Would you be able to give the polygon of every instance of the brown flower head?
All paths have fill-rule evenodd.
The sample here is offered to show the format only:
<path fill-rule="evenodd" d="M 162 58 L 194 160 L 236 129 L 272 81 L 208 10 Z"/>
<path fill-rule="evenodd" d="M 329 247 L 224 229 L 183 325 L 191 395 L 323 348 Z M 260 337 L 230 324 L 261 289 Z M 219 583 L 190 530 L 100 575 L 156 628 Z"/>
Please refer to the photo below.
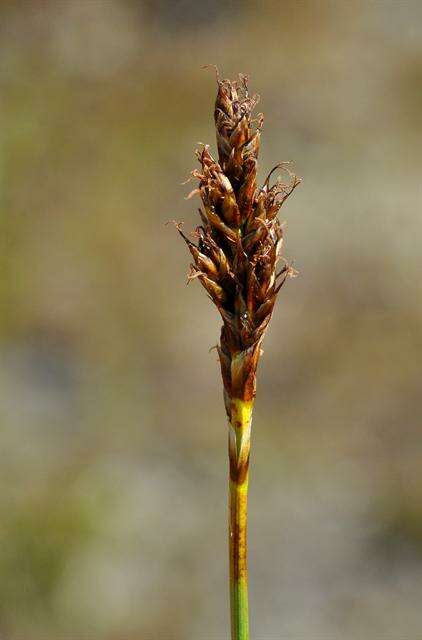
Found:
<path fill-rule="evenodd" d="M 193 257 L 190 278 L 198 278 L 217 307 L 223 319 L 220 344 L 218 349 L 225 391 L 225 402 L 229 420 L 232 416 L 232 399 L 252 400 L 255 394 L 256 372 L 263 336 L 270 320 L 278 292 L 286 279 L 294 271 L 285 262 L 279 267 L 283 233 L 277 214 L 283 203 L 301 181 L 288 170 L 286 162 L 276 166 L 269 174 L 262 187 L 257 186 L 257 165 L 263 116 L 253 117 L 252 113 L 259 99 L 257 95 L 249 96 L 247 77 L 240 75 L 238 81 L 220 80 L 217 74 L 218 90 L 214 112 L 218 152 L 218 162 L 211 154 L 207 145 L 196 151 L 201 168 L 192 172 L 192 176 L 199 180 L 199 185 L 189 196 L 199 192 L 202 203 L 200 211 L 201 224 L 195 230 L 196 244 L 186 237 L 178 226 L 179 231 L 185 240 Z M 278 168 L 288 173 L 289 180 L 286 184 L 280 178 L 270 187 L 270 177 Z"/>

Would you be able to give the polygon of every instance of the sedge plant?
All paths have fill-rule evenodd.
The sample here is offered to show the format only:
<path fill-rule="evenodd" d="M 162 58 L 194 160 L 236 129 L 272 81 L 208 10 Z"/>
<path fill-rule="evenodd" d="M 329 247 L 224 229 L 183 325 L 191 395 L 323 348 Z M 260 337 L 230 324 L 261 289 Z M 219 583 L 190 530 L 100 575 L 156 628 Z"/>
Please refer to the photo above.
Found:
<path fill-rule="evenodd" d="M 229 543 L 231 640 L 249 640 L 247 549 L 247 502 L 252 412 L 255 398 L 257 365 L 262 351 L 262 343 L 280 288 L 294 271 L 281 256 L 283 229 L 278 217 L 279 209 L 301 181 L 288 170 L 288 163 L 281 163 L 272 169 L 261 188 L 257 184 L 257 170 L 263 115 L 252 116 L 260 97 L 249 94 L 247 78 L 241 74 L 236 81 L 221 80 L 217 72 L 217 94 L 214 114 L 218 153 L 218 160 L 211 155 L 208 144 L 195 151 L 201 167 L 191 175 L 200 182 L 188 197 L 198 194 L 202 202 L 199 212 L 201 222 L 192 235 L 192 240 L 177 226 L 193 257 L 189 279 L 198 278 L 220 313 L 223 322 L 218 352 L 223 382 L 225 407 L 228 419 L 229 483 Z M 289 176 L 287 183 L 279 176 L 271 186 L 271 177 L 278 169 Z"/>

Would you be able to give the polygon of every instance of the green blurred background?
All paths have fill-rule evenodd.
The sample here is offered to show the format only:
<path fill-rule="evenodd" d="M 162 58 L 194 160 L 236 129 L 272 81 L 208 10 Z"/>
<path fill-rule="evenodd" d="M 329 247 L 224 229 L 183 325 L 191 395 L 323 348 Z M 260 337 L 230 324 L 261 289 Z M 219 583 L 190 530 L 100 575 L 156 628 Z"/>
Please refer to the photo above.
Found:
<path fill-rule="evenodd" d="M 0 196 L 1 200 L 0 359 L 0 640 L 224 640 L 229 636 L 226 547 L 226 428 L 216 351 L 207 351 L 218 339 L 220 320 L 197 283 L 185 286 L 189 256 L 167 219 L 196 223 L 196 202 L 183 200 L 190 187 L 180 185 L 194 166 L 196 141 L 214 143 L 212 115 L 215 87 L 213 72 L 200 65 L 216 63 L 225 77 L 247 72 L 265 113 L 260 178 L 280 160 L 291 160 L 304 181 L 281 213 L 288 220 L 286 254 L 301 274 L 284 288 L 264 346 L 254 424 L 250 508 L 250 562 L 252 637 L 256 640 L 417 640 L 422 637 L 421 284 L 422 5 L 417 1 L 339 1 L 226 2 L 98 0 L 2 1 L 0 8 Z"/>

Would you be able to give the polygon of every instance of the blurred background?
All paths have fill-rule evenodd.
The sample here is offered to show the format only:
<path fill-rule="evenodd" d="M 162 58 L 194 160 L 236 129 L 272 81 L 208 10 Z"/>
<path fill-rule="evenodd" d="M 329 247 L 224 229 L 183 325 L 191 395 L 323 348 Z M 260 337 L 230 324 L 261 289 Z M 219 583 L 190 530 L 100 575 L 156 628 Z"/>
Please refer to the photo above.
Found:
<path fill-rule="evenodd" d="M 284 287 L 263 348 L 254 421 L 249 526 L 252 637 L 256 640 L 418 640 L 422 633 L 420 602 L 422 589 L 421 284 L 422 5 L 416 0 L 239 2 L 95 0 L 2 1 L 0 8 L 0 171 L 1 225 L 0 336 L 0 640 L 224 640 L 228 638 L 226 511 L 227 472 L 226 429 L 219 369 L 212 347 L 219 337 L 219 318 L 197 283 L 185 286 L 189 255 L 168 219 L 184 220 L 188 229 L 197 223 L 195 200 L 183 200 L 191 185 L 181 185 L 195 165 L 194 150 L 198 141 L 215 143 L 212 116 L 216 88 L 213 71 L 200 69 L 206 63 L 218 64 L 224 78 L 247 72 L 265 114 L 260 177 L 281 160 L 291 160 L 304 181 L 280 213 L 287 223 L 285 253 L 300 273 Z"/>

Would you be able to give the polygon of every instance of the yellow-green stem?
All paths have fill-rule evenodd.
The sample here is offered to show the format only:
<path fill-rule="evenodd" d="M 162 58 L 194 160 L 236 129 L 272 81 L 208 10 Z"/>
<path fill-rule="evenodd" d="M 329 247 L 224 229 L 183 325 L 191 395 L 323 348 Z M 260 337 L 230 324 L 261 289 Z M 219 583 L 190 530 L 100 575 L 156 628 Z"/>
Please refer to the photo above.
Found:
<path fill-rule="evenodd" d="M 229 425 L 229 447 L 230 469 L 229 496 L 229 539 L 231 634 L 232 640 L 249 640 L 248 593 L 247 552 L 247 515 L 248 475 L 250 444 L 250 433 L 253 402 L 236 399 L 231 400 L 231 421 Z"/>

